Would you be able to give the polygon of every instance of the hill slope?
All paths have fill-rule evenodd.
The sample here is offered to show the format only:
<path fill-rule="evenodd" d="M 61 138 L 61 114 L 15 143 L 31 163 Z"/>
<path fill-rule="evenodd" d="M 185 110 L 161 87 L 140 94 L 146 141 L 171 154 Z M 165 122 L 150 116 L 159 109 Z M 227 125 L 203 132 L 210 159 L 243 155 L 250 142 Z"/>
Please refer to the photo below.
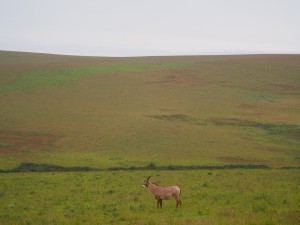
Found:
<path fill-rule="evenodd" d="M 234 56 L 197 56 L 118 58 L 65 56 L 1 51 L 0 59 L 0 169 L 13 168 L 21 162 L 47 163 L 65 166 L 89 166 L 98 168 L 140 166 L 153 162 L 158 165 L 213 165 L 236 164 L 262 164 L 276 166 L 300 166 L 300 55 L 256 55 Z"/>

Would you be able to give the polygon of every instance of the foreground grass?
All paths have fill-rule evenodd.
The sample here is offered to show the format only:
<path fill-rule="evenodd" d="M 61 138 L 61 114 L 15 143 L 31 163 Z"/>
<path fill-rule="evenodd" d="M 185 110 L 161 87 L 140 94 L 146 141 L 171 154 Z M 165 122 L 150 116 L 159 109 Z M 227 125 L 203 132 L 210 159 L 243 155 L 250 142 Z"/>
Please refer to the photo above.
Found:
<path fill-rule="evenodd" d="M 237 224 L 246 225 L 263 224 L 267 225 L 276 224 L 299 224 L 300 218 L 300 181 L 299 170 L 248 170 L 238 169 L 236 170 L 192 171 L 151 171 L 131 171 L 99 172 L 76 172 L 0 174 L 0 224 L 139 224 L 143 225 L 186 224 Z M 148 175 L 153 175 L 152 180 L 163 185 L 177 184 L 181 187 L 183 204 L 180 209 L 175 210 L 175 201 L 163 201 L 163 210 L 156 209 L 156 201 L 147 190 L 143 189 L 141 184 Z"/>

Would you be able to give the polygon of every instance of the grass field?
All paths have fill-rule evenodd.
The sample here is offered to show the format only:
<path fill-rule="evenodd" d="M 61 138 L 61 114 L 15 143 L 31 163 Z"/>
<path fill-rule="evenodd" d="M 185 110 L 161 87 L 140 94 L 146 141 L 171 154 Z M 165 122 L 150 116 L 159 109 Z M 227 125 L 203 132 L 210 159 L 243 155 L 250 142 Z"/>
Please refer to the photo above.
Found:
<path fill-rule="evenodd" d="M 282 167 L 300 167 L 300 55 L 191 56 L 119 58 L 64 56 L 0 51 L 0 170 L 10 170 L 24 163 L 48 164 L 64 167 L 89 167 L 97 169 L 143 167 L 153 163 L 159 167 L 171 165 L 182 166 L 266 165 L 273 169 L 265 170 L 249 170 L 245 169 L 202 171 L 129 171 L 42 173 L 0 173 L 0 204 L 0 224 L 86 224 L 95 224 L 157 224 L 300 224 L 299 190 L 299 169 L 281 170 Z M 163 211 L 156 212 L 154 199 L 140 186 L 149 173 L 153 173 L 162 184 L 177 184 L 183 188 L 183 207 L 175 212 L 173 208 L 174 202 L 165 203 Z"/>
<path fill-rule="evenodd" d="M 299 224 L 300 218 L 300 183 L 299 170 L 276 170 L 227 170 L 205 171 L 154 171 L 152 180 L 161 184 L 168 184 L 179 183 L 182 190 L 181 198 L 183 202 L 181 208 L 175 209 L 175 200 L 163 201 L 163 210 L 156 209 L 156 201 L 148 191 L 142 187 L 143 180 L 148 177 L 149 173 L 140 171 L 130 172 L 40 173 L 12 174 L 1 174 L 0 179 L 0 220 L 2 224 L 139 224 L 143 225 L 188 224 L 234 224 L 247 225 L 262 224 L 267 225 L 278 224 L 282 225 Z"/>

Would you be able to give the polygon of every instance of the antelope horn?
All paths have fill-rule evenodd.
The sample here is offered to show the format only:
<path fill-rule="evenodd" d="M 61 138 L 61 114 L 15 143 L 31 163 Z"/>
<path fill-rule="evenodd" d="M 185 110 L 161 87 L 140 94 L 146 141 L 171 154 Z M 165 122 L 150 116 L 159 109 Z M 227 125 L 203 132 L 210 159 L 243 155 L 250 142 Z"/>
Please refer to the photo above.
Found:
<path fill-rule="evenodd" d="M 148 177 L 147 180 L 147 182 L 150 178 L 151 176 L 152 178 L 152 175 Z"/>

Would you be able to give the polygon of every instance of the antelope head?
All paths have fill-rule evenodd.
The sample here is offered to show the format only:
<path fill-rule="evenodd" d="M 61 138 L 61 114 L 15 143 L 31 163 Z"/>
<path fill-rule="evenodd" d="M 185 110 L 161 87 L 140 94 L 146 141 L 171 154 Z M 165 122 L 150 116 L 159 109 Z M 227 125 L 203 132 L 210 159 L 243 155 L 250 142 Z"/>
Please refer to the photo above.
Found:
<path fill-rule="evenodd" d="M 149 183 L 149 180 L 151 176 L 149 176 L 144 182 L 142 186 L 145 188 L 147 188 Z"/>

